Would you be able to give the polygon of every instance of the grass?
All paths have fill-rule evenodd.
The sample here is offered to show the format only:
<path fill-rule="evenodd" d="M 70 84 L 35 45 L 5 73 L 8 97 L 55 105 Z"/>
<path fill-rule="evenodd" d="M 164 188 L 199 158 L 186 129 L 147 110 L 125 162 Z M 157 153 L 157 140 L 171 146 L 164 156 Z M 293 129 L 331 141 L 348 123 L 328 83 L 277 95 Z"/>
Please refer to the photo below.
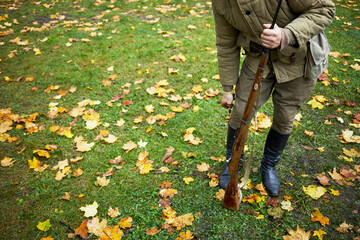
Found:
<path fill-rule="evenodd" d="M 50 6 L 33 2 L 2 2 L 0 11 L 2 30 L 14 29 L 14 33 L 1 37 L 0 68 L 0 109 L 11 108 L 11 112 L 26 117 L 34 113 L 40 114 L 33 123 L 40 125 L 41 131 L 29 134 L 23 123 L 14 123 L 8 134 L 19 137 L 15 142 L 0 142 L 0 160 L 9 157 L 16 161 L 12 167 L 0 167 L 1 204 L 0 209 L 0 235 L 2 239 L 40 239 L 50 236 L 55 239 L 67 239 L 86 218 L 80 208 L 95 201 L 99 204 L 97 217 L 108 221 L 108 226 L 115 226 L 121 219 L 129 216 L 133 218 L 132 228 L 123 229 L 126 239 L 176 239 L 182 231 L 189 230 L 199 239 L 280 239 L 298 226 L 306 231 L 325 230 L 324 239 L 355 239 L 359 230 L 359 181 L 355 180 L 353 186 L 340 186 L 332 179 L 330 188 L 340 191 L 340 197 L 326 193 L 327 198 L 314 200 L 304 193 L 301 186 L 319 185 L 316 176 L 346 166 L 353 168 L 360 163 L 358 157 L 351 163 L 337 157 L 342 154 L 342 148 L 360 148 L 354 143 L 341 144 L 339 137 L 344 129 L 350 129 L 359 136 L 359 130 L 349 125 L 355 113 L 359 113 L 359 83 L 358 72 L 349 66 L 358 63 L 359 55 L 358 7 L 349 1 L 337 1 L 337 18 L 326 31 L 333 51 L 351 54 L 343 59 L 330 57 L 329 79 L 333 84 L 327 87 L 319 81 L 312 95 L 323 95 L 329 99 L 327 106 L 320 110 L 305 104 L 300 111 L 303 116 L 299 126 L 295 127 L 279 167 L 282 183 L 282 192 L 278 202 L 284 201 L 284 196 L 290 196 L 294 211 L 284 211 L 280 219 L 269 215 L 270 206 L 266 206 L 265 201 L 258 203 L 241 203 L 239 211 L 234 212 L 223 209 L 221 201 L 214 198 L 219 188 L 210 188 L 207 174 L 221 171 L 222 163 L 211 160 L 212 156 L 219 157 L 225 154 L 227 111 L 220 107 L 220 94 L 203 100 L 193 97 L 179 101 L 191 103 L 191 107 L 166 120 L 166 124 L 147 124 L 145 118 L 158 114 L 165 115 L 180 103 L 163 98 L 148 94 L 146 90 L 165 78 L 170 85 L 164 87 L 183 97 L 192 92 L 193 87 L 199 85 L 204 89 L 221 89 L 219 82 L 213 78 L 217 73 L 214 24 L 210 4 L 197 1 L 167 1 L 177 10 L 163 14 L 154 8 L 167 3 L 161 1 L 149 0 L 140 2 L 109 1 L 96 6 L 93 1 L 53 1 Z M 189 213 L 194 216 L 193 224 L 173 233 L 164 230 L 153 236 L 145 235 L 146 230 L 156 226 L 160 228 L 164 221 L 160 205 L 159 185 L 165 181 L 171 183 L 178 193 L 169 199 L 178 216 Z M 51 102 L 70 111 L 85 99 L 101 102 L 96 105 L 87 105 L 86 110 L 93 109 L 100 115 L 101 125 L 92 130 L 86 129 L 86 124 L 82 117 L 75 118 L 64 112 L 53 118 L 47 116 Z M 55 180 L 56 170 L 50 170 L 62 160 L 83 156 L 81 161 L 70 164 L 72 170 L 80 168 L 85 172 L 77 178 L 71 173 L 60 181 Z M 258 133 L 255 139 L 255 156 L 250 177 L 255 185 L 261 182 L 258 168 L 267 129 Z M 140 174 L 136 164 L 139 154 L 146 149 L 155 169 L 165 166 L 171 170 L 162 174 L 152 171 L 144 176 Z M 95 180 L 113 166 L 107 161 L 120 155 L 125 163 L 111 176 L 109 186 L 99 187 Z M 91 150 L 83 153 L 76 151 L 74 136 L 83 136 L 86 141 L 95 143 Z M 29 168 L 28 160 L 35 156 L 50 167 L 41 173 Z M 192 127 L 196 129 L 193 134 L 204 142 L 197 146 L 183 141 L 185 130 Z M 325 227 L 310 220 L 314 207 L 331 220 Z M 49 131 L 52 125 L 71 127 L 74 138 L 68 138 Z M 119 139 L 111 144 L 94 139 L 102 130 L 107 130 Z M 175 165 L 161 163 L 161 158 L 170 146 L 176 148 L 172 156 L 179 163 Z M 123 149 L 123 145 L 131 140 L 136 143 L 141 140 L 148 143 L 145 148 L 138 148 L 127 153 Z M 50 152 L 51 158 L 39 157 L 33 150 L 44 149 L 47 144 L 57 145 L 57 149 Z M 77 89 L 58 99 L 54 99 L 59 90 L 43 92 L 52 85 L 59 85 L 61 90 Z M 49 219 L 52 226 L 45 232 L 38 230 L 37 224 Z M 353 229 L 345 233 L 335 230 L 344 222 L 354 225 Z M 107 216 L 108 207 L 118 207 L 121 215 L 115 218 Z M 332 120 L 332 125 L 324 125 L 324 119 L 334 113 L 345 121 Z M 196 167 L 204 161 L 210 165 L 209 172 L 199 172 Z M 29 27 L 39 28 L 50 24 L 51 28 L 41 31 L 19 32 Z M 18 36 L 23 41 L 28 40 L 30 44 L 23 46 L 8 42 Z M 174 62 L 169 58 L 180 53 L 187 57 L 185 62 Z M 270 116 L 272 108 L 270 101 L 260 110 Z M 111 81 L 111 86 L 105 86 L 102 82 L 115 73 L 118 77 Z M 304 150 L 303 146 L 315 148 L 324 147 L 324 152 Z M 242 192 L 246 196 L 260 193 L 253 188 Z M 147 113 L 144 108 L 153 104 L 155 113 Z M 195 180 L 186 186 L 183 177 L 191 177 Z M 70 194 L 71 200 L 60 200 L 66 191 Z M 123 95 L 109 107 L 107 103 L 119 95 Z M 168 74 L 168 68 L 179 70 L 179 74 Z M 126 123 L 120 127 L 115 124 L 121 117 Z M 145 119 L 136 125 L 134 119 L 141 116 Z M 304 135 L 305 130 L 315 132 L 312 137 Z M 17 49 L 17 55 L 11 58 L 7 55 Z M 35 55 L 34 48 L 40 48 L 41 54 Z M 160 18 L 157 23 L 143 22 Z M 255 219 L 258 214 L 264 215 L 264 219 Z M 22 78 L 17 82 L 4 80 Z M 198 111 L 192 111 L 194 106 L 200 106 Z M 196 26 L 195 30 L 188 29 L 190 25 Z M 33 82 L 24 80 L 33 76 Z M 347 106 L 345 100 L 356 106 Z M 187 153 L 193 153 L 194 157 L 187 157 Z M 125 105 L 131 99 L 132 105 Z M 169 106 L 160 105 L 165 101 Z M 91 239 L 98 238 L 92 234 Z"/>

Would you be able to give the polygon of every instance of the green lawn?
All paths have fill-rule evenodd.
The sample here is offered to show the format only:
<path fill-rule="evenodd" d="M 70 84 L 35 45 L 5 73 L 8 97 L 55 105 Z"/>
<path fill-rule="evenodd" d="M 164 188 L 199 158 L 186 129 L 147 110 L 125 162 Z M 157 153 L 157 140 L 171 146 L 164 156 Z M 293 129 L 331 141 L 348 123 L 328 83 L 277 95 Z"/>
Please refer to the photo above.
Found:
<path fill-rule="evenodd" d="M 335 1 L 337 8 L 336 18 L 326 32 L 334 54 L 329 59 L 328 75 L 320 79 L 311 97 L 323 95 L 326 99 L 321 110 L 306 103 L 299 112 L 302 116 L 292 134 L 279 166 L 282 191 L 275 206 L 254 187 L 262 182 L 258 169 L 268 128 L 257 132 L 253 143 L 253 132 L 249 134 L 249 148 L 254 144 L 255 152 L 250 178 L 252 183 L 243 192 L 246 202 L 241 203 L 239 212 L 226 210 L 217 196 L 220 187 L 208 185 L 216 181 L 224 160 L 228 111 L 220 107 L 221 86 L 218 80 L 214 24 L 210 2 L 190 0 L 63 1 L 0 1 L 0 190 L 0 239 L 64 239 L 85 237 L 86 231 L 89 239 L 168 239 L 191 239 L 190 234 L 196 239 L 280 239 L 299 228 L 311 234 L 311 239 L 322 239 L 315 234 L 324 231 L 323 239 L 358 239 L 360 228 L 359 140 L 360 102 L 359 58 L 359 1 Z M 315 201 L 302 187 L 322 186 L 327 192 Z M 259 110 L 271 117 L 272 107 L 270 101 Z M 80 210 L 97 202 L 96 213 Z M 318 179 L 320 174 L 329 179 L 329 185 L 323 186 Z M 321 214 L 315 221 L 316 207 Z M 109 214 L 109 208 L 118 209 Z M 187 184 L 183 179 L 192 180 Z"/>

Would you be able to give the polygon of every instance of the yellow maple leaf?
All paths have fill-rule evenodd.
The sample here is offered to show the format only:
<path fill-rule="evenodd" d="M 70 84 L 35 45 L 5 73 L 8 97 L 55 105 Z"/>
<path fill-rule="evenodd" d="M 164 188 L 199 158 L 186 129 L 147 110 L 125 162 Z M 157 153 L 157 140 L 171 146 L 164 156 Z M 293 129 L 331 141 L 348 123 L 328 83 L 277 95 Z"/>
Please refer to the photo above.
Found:
<path fill-rule="evenodd" d="M 69 166 L 65 167 L 65 168 L 58 171 L 55 177 L 55 180 L 59 181 L 63 179 L 65 176 L 69 175 L 70 172 L 71 174 L 71 168 L 72 167 Z"/>
<path fill-rule="evenodd" d="M 190 230 L 186 230 L 185 232 L 181 232 L 179 233 L 179 237 L 174 240 L 190 240 L 194 238 L 194 237 Z"/>
<path fill-rule="evenodd" d="M 140 166 L 139 165 L 140 173 L 140 174 L 144 175 L 149 173 L 149 172 L 153 170 L 153 165 L 149 163 L 146 163 L 144 164 Z"/>
<path fill-rule="evenodd" d="M 290 201 L 289 200 L 285 200 L 281 202 L 281 208 L 284 210 L 291 211 L 295 208 L 293 208 Z"/>
<path fill-rule="evenodd" d="M 307 186 L 309 187 L 301 186 L 303 187 L 303 191 L 312 198 L 316 200 L 322 196 L 324 195 L 327 190 L 324 188 L 320 186 L 312 185 Z"/>
<path fill-rule="evenodd" d="M 39 167 L 41 166 L 39 165 L 41 165 L 39 160 L 35 157 L 33 157 L 33 160 L 28 160 L 29 168 L 31 169 L 35 169 Z"/>
<path fill-rule="evenodd" d="M 109 216 L 113 218 L 118 217 L 120 215 L 119 208 L 114 208 L 114 209 L 111 207 L 109 207 L 109 209 L 107 213 L 108 215 Z"/>
<path fill-rule="evenodd" d="M 191 177 L 184 177 L 183 180 L 185 183 L 185 184 L 189 184 L 189 183 L 194 181 L 195 180 Z"/>
<path fill-rule="evenodd" d="M 184 108 L 180 106 L 171 106 L 171 110 L 175 112 L 183 112 L 184 110 Z"/>
<path fill-rule="evenodd" d="M 39 156 L 43 157 L 50 158 L 50 155 L 48 151 L 44 150 L 33 150 L 33 153 L 37 153 Z"/>
<path fill-rule="evenodd" d="M 328 234 L 326 232 L 321 229 L 317 230 L 315 230 L 313 236 L 317 236 L 320 240 L 323 240 L 323 235 Z"/>
<path fill-rule="evenodd" d="M 163 188 L 165 189 L 161 189 L 159 192 L 160 195 L 164 198 L 170 197 L 174 197 L 178 192 L 176 189 L 168 188 Z"/>
<path fill-rule="evenodd" d="M 200 85 L 196 85 L 198 86 L 194 86 L 192 89 L 193 92 L 198 93 L 202 92 L 203 90 L 202 86 Z"/>
<path fill-rule="evenodd" d="M 51 226 L 50 219 L 45 220 L 47 221 L 41 222 L 40 222 L 37 224 L 37 228 L 40 230 L 45 232 L 49 230 L 52 225 Z"/>
<path fill-rule="evenodd" d="M 120 219 L 119 224 L 120 227 L 124 229 L 126 228 L 130 228 L 132 225 L 132 221 L 133 221 L 132 217 L 128 217 Z"/>
<path fill-rule="evenodd" d="M 283 240 L 309 240 L 311 236 L 311 231 L 306 232 L 302 229 L 297 226 L 297 230 L 295 231 L 291 229 L 289 229 L 287 230 L 289 234 L 290 235 L 287 235 L 283 236 Z"/>
<path fill-rule="evenodd" d="M 53 240 L 55 239 L 50 236 L 46 237 L 44 237 L 39 240 Z"/>
<path fill-rule="evenodd" d="M 107 236 L 109 239 L 114 240 L 121 240 L 121 239 L 124 234 L 124 232 L 120 229 L 119 225 L 114 225 L 116 226 L 106 226 L 103 231 Z M 104 240 L 106 239 L 105 237 Z"/>
<path fill-rule="evenodd" d="M 313 109 L 319 108 L 317 109 L 323 109 L 324 106 L 319 102 L 313 99 L 314 100 L 310 100 L 307 104 L 311 105 Z"/>
<path fill-rule="evenodd" d="M 331 189 L 332 188 L 329 189 L 331 194 L 335 196 L 339 196 L 340 194 L 341 193 L 337 190 Z"/>
<path fill-rule="evenodd" d="M 82 152 L 86 152 L 91 150 L 91 149 L 94 145 L 95 143 L 94 142 L 90 143 L 85 142 L 87 141 L 82 141 L 82 137 L 81 136 L 81 140 L 77 141 L 73 140 L 76 142 L 76 149 L 77 147 L 76 151 Z"/>
<path fill-rule="evenodd" d="M 209 186 L 211 187 L 215 187 L 219 185 L 219 183 L 218 179 L 211 179 L 209 182 Z"/>

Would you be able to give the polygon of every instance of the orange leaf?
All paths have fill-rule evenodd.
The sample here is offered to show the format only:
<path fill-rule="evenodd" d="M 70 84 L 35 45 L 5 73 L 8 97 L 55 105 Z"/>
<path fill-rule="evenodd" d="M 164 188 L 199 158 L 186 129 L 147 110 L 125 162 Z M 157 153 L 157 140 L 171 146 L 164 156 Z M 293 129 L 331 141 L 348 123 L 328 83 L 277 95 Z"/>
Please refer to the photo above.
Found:
<path fill-rule="evenodd" d="M 121 228 L 130 228 L 132 225 L 132 221 L 133 221 L 132 217 L 126 217 L 128 218 L 124 218 L 120 219 L 119 224 Z"/>
<path fill-rule="evenodd" d="M 154 227 L 150 229 L 146 229 L 146 235 L 148 235 L 152 236 L 158 234 L 161 230 L 162 229 L 158 229 L 157 226 L 154 226 Z"/>
<path fill-rule="evenodd" d="M 322 213 L 320 213 L 319 209 L 316 208 L 314 209 L 315 211 L 311 213 L 311 219 L 313 222 L 317 221 L 321 223 L 321 225 L 325 227 L 326 224 L 329 224 L 329 219 L 328 217 L 324 217 Z"/>
<path fill-rule="evenodd" d="M 86 239 L 88 236 L 88 230 L 87 226 L 88 220 L 84 220 L 81 224 L 75 231 L 75 235 L 80 235 L 81 238 Z"/>

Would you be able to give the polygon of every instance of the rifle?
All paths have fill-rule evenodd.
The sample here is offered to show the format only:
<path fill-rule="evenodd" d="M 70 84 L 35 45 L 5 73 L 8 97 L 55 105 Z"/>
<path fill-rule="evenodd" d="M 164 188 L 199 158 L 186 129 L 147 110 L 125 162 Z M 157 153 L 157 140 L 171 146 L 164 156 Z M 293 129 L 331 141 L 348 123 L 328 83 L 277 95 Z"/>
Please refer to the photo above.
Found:
<path fill-rule="evenodd" d="M 242 198 L 242 194 L 240 189 L 245 185 L 248 179 L 250 172 L 251 161 L 251 157 L 247 162 L 244 177 L 241 183 L 238 186 L 238 169 L 239 163 L 242 153 L 244 150 L 248 133 L 251 116 L 252 111 L 254 106 L 257 95 L 260 90 L 261 83 L 266 66 L 268 61 L 270 49 L 264 47 L 261 55 L 257 71 L 255 75 L 254 79 L 242 117 L 242 121 L 234 148 L 233 149 L 232 156 L 229 165 L 230 180 L 227 186 L 223 202 L 223 206 L 228 209 L 233 210 L 239 210 L 239 204 Z M 276 22 L 277 15 L 278 15 L 281 3 L 282 0 L 279 1 L 270 29 L 273 29 Z"/>

